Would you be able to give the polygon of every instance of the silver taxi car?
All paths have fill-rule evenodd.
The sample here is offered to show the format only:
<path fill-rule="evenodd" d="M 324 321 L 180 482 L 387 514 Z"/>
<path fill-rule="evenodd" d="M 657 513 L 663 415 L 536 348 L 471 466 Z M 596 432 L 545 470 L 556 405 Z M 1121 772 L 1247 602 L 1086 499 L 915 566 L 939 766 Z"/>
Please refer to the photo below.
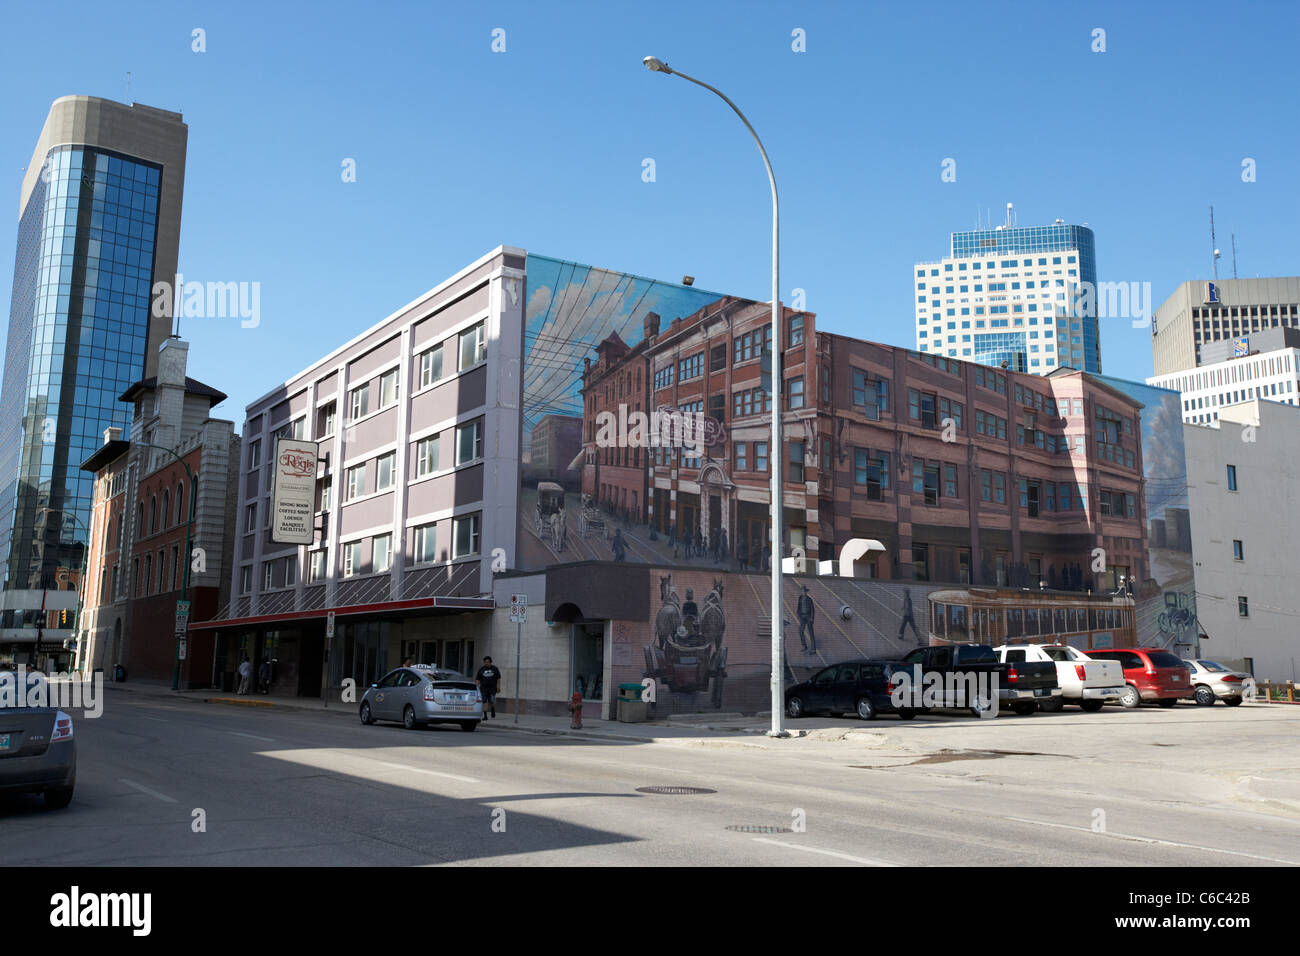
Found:
<path fill-rule="evenodd" d="M 360 704 L 360 720 L 368 725 L 378 720 L 402 722 L 408 730 L 431 723 L 457 723 L 463 731 L 473 732 L 483 717 L 482 699 L 474 680 L 459 672 L 423 665 L 397 668 L 366 690 Z"/>

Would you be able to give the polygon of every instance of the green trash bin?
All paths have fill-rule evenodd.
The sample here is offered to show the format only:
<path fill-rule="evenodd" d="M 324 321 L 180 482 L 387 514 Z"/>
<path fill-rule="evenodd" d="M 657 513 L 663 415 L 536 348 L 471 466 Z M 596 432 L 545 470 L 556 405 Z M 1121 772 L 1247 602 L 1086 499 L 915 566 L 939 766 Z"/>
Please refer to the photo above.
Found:
<path fill-rule="evenodd" d="M 643 689 L 641 683 L 620 683 L 618 691 L 616 719 L 620 722 L 645 722 L 648 716 L 648 704 L 642 700 L 642 693 Z"/>

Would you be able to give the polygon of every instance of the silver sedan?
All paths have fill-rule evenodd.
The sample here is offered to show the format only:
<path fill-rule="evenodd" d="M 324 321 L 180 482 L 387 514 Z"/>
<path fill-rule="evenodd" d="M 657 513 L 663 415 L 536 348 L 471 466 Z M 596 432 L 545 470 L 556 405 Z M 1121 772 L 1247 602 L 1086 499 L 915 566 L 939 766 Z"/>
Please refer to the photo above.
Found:
<path fill-rule="evenodd" d="M 360 720 L 367 725 L 377 720 L 400 721 L 409 730 L 430 723 L 457 723 L 463 731 L 474 731 L 483 716 L 482 700 L 475 681 L 458 672 L 427 666 L 400 667 L 367 689 L 360 704 Z"/>
<path fill-rule="evenodd" d="M 1210 706 L 1220 699 L 1227 705 L 1233 706 L 1241 704 L 1244 696 L 1255 696 L 1255 686 L 1253 676 L 1243 671 L 1234 671 L 1212 660 L 1192 659 L 1185 662 L 1191 672 L 1191 683 L 1194 690 L 1194 699 L 1198 705 Z"/>

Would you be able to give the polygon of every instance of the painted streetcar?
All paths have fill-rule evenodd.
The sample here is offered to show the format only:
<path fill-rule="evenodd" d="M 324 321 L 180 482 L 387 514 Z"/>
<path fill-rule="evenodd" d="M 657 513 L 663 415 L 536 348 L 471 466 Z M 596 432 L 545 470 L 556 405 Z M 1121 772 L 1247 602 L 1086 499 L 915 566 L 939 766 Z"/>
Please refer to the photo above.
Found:
<path fill-rule="evenodd" d="M 929 639 L 931 644 L 977 643 L 994 646 L 1023 643 L 1045 644 L 1050 643 L 1065 644 L 1083 651 L 1137 646 L 1135 602 L 1132 596 L 988 587 L 969 587 L 960 589 L 943 589 L 929 593 Z"/>

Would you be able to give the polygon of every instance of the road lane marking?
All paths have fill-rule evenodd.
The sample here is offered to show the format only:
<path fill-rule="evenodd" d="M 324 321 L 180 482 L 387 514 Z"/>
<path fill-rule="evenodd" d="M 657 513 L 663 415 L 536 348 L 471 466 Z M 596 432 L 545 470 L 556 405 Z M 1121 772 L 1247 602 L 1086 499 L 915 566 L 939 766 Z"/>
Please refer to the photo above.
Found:
<path fill-rule="evenodd" d="M 417 768 L 402 764 L 384 761 L 369 760 L 373 763 L 399 770 L 425 774 L 454 780 L 467 783 L 477 783 L 482 782 L 476 778 L 458 775 L 449 773 Z"/>
<path fill-rule="evenodd" d="M 274 742 L 274 738 L 233 731 L 226 731 L 230 734 L 266 742 Z"/>
<path fill-rule="evenodd" d="M 883 867 L 895 867 L 897 864 L 855 856 L 834 851 L 787 842 L 758 837 L 754 837 L 755 842 L 829 856 L 870 866 Z"/>
<path fill-rule="evenodd" d="M 161 801 L 168 803 L 178 803 L 175 799 L 130 780 L 124 778 L 120 778 L 120 782 L 132 788 L 148 795 L 152 796 Z"/>
<path fill-rule="evenodd" d="M 1294 866 L 1300 866 L 1297 861 L 1281 859 L 1218 848 L 1118 833 L 1107 830 L 1097 834 L 1104 836 L 1152 844 L 1191 849 L 1214 853 L 1238 856 L 1258 860 Z M 1077 826 L 1024 818 L 1004 817 L 1011 821 L 1070 830 L 1087 833 L 1097 833 L 1090 827 Z"/>
<path fill-rule="evenodd" d="M 154 721 L 159 722 L 170 722 L 164 718 L 155 717 L 148 715 L 140 714 L 135 715 L 140 718 Z"/>

